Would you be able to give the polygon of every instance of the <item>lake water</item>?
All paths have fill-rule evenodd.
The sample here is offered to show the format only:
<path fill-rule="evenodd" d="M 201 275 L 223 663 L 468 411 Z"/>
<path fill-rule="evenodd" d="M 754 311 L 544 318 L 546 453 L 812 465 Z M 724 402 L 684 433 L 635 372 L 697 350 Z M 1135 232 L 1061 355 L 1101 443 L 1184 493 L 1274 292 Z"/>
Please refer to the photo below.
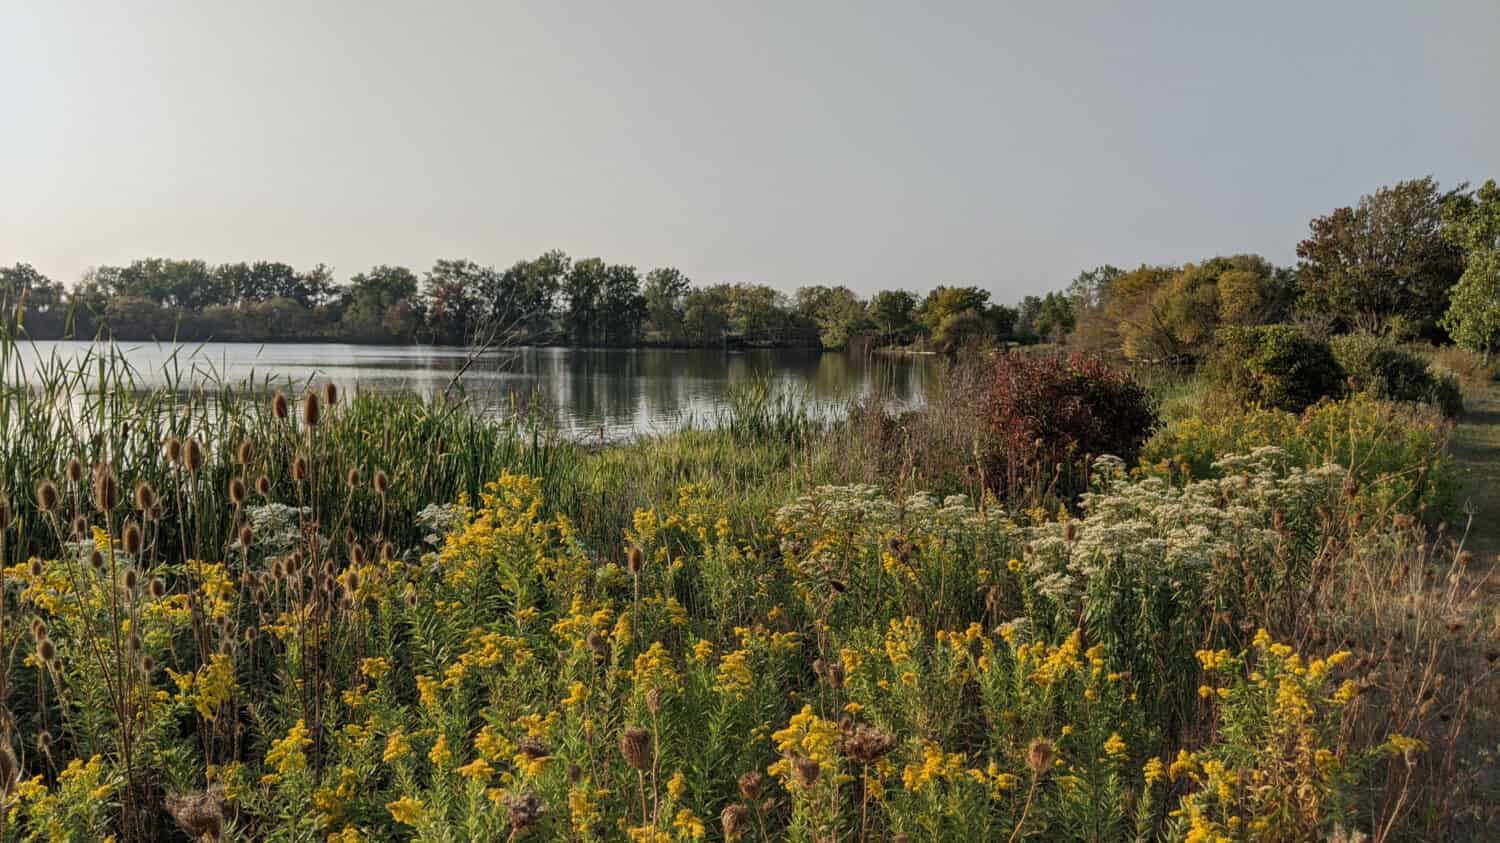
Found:
<path fill-rule="evenodd" d="M 456 380 L 463 394 L 490 413 L 503 413 L 536 398 L 553 413 L 562 431 L 577 438 L 618 439 L 632 435 L 668 431 L 686 424 L 713 425 L 726 411 L 726 391 L 737 379 L 764 378 L 780 393 L 794 396 L 823 414 L 838 414 L 852 401 L 877 390 L 891 402 L 908 406 L 920 403 L 934 364 L 931 359 L 785 349 L 733 351 L 713 350 L 529 348 L 491 351 L 465 367 L 470 355 L 463 349 L 410 346 L 215 343 L 182 345 L 122 342 L 115 345 L 145 387 L 208 381 L 265 381 L 298 389 L 307 382 L 331 380 L 346 389 L 409 390 L 430 398 L 444 394 Z M 80 342 L 40 342 L 23 346 L 23 360 L 79 360 L 90 352 L 91 344 Z"/>

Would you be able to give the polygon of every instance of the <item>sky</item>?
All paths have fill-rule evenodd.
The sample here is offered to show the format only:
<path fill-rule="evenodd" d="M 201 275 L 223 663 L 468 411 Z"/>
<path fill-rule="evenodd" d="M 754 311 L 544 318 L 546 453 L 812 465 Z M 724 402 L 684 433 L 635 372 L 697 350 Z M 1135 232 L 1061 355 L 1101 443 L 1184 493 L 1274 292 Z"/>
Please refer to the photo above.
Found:
<path fill-rule="evenodd" d="M 1400 179 L 1433 175 L 1443 184 L 1500 177 L 1500 2 L 1314 2 L 709 2 L 291 2 L 0 0 L 0 265 L 26 260 L 51 277 L 72 283 L 89 267 L 151 256 L 330 264 L 340 279 L 382 262 L 426 268 L 437 258 L 464 257 L 500 267 L 554 248 L 640 267 L 677 266 L 699 283 L 846 284 L 858 291 L 977 283 L 1003 302 L 1064 286 L 1079 270 L 1107 262 L 1126 267 L 1253 251 L 1289 265 L 1310 219 Z"/>

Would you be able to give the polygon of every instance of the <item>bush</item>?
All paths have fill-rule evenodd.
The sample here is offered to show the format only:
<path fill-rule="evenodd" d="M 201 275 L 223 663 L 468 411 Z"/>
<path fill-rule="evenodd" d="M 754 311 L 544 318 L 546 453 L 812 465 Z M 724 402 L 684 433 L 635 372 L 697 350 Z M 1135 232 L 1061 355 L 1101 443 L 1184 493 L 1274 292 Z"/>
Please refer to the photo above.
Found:
<path fill-rule="evenodd" d="M 1086 486 L 1088 458 L 1109 454 L 1132 462 L 1158 421 L 1147 391 L 1127 374 L 1091 357 L 1050 355 L 1008 355 L 997 359 L 986 400 L 988 429 L 992 435 L 986 466 L 990 488 L 1012 490 L 1025 483 L 1055 484 L 1065 494 Z"/>
<path fill-rule="evenodd" d="M 1324 397 L 1339 397 L 1343 392 L 1344 375 L 1328 343 L 1312 338 L 1291 325 L 1221 328 L 1217 335 L 1217 348 L 1212 365 L 1213 377 L 1224 385 L 1242 402 L 1297 412 Z"/>
<path fill-rule="evenodd" d="M 1386 400 L 1432 403 L 1450 417 L 1462 411 L 1462 399 L 1455 379 L 1435 376 L 1420 357 L 1398 346 L 1391 338 L 1360 332 L 1334 338 L 1330 344 L 1335 358 L 1348 377 L 1353 388 Z"/>

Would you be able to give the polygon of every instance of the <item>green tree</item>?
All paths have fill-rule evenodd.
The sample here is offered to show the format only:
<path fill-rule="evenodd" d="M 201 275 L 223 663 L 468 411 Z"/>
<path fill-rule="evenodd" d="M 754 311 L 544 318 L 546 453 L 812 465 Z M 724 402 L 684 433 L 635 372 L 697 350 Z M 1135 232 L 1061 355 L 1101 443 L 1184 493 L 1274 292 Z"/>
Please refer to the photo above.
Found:
<path fill-rule="evenodd" d="M 551 339 L 555 331 L 555 302 L 572 264 L 570 258 L 561 250 L 553 250 L 531 260 L 517 262 L 496 278 L 490 288 L 482 291 L 488 333 L 502 343 L 543 342 Z"/>
<path fill-rule="evenodd" d="M 1464 269 L 1452 291 L 1449 307 L 1442 319 L 1442 326 L 1461 347 L 1483 354 L 1486 360 L 1500 342 L 1500 190 L 1494 180 L 1489 180 L 1471 197 L 1458 198 L 1446 207 L 1444 234 L 1448 241 L 1465 250 Z"/>
<path fill-rule="evenodd" d="M 605 271 L 599 298 L 599 315 L 602 321 L 602 335 L 605 346 L 626 347 L 635 345 L 639 338 L 641 326 L 646 314 L 646 301 L 641 292 L 639 276 L 635 267 L 626 265 L 610 265 Z"/>
<path fill-rule="evenodd" d="M 675 268 L 666 267 L 651 270 L 646 276 L 643 292 L 649 329 L 658 341 L 673 343 L 681 342 L 684 338 L 684 300 L 691 287 L 691 283 L 687 276 Z"/>
<path fill-rule="evenodd" d="M 498 284 L 499 273 L 493 267 L 483 267 L 468 259 L 437 260 L 433 267 L 424 274 L 422 299 L 428 332 L 434 342 L 445 344 L 462 344 L 478 339 L 478 330 L 483 308 L 482 296 L 484 291 Z"/>
<path fill-rule="evenodd" d="M 803 317 L 812 321 L 817 330 L 819 342 L 824 349 L 840 350 L 846 348 L 852 337 L 867 325 L 867 315 L 865 305 L 854 292 L 844 286 L 810 286 L 800 288 L 796 294 L 797 309 Z"/>
<path fill-rule="evenodd" d="M 883 345 L 907 344 L 913 341 L 918 327 L 915 316 L 917 303 L 915 296 L 906 290 L 887 290 L 877 293 L 871 300 L 868 307 L 870 319 Z"/>
<path fill-rule="evenodd" d="M 1398 182 L 1361 198 L 1356 208 L 1344 207 L 1310 221 L 1310 236 L 1297 246 L 1301 309 L 1327 319 L 1339 328 L 1431 334 L 1447 305 L 1449 291 L 1463 271 L 1461 249 L 1442 236 L 1442 209 L 1447 203 L 1465 194 L 1466 185 L 1443 194 L 1434 178 Z"/>
<path fill-rule="evenodd" d="M 382 265 L 354 276 L 343 296 L 341 327 L 349 338 L 365 341 L 388 339 L 407 341 L 413 338 L 421 324 L 421 315 L 416 303 L 419 284 L 417 276 L 407 268 Z"/>
<path fill-rule="evenodd" d="M 689 290 L 683 297 L 683 330 L 686 341 L 696 346 L 714 346 L 723 343 L 730 329 L 730 305 L 727 285 L 721 284 L 710 287 Z"/>
<path fill-rule="evenodd" d="M 608 268 L 601 258 L 593 257 L 574 262 L 563 279 L 562 292 L 567 304 L 563 314 L 563 331 L 575 345 L 586 346 L 597 344 L 601 335 L 601 297 L 606 281 Z"/>

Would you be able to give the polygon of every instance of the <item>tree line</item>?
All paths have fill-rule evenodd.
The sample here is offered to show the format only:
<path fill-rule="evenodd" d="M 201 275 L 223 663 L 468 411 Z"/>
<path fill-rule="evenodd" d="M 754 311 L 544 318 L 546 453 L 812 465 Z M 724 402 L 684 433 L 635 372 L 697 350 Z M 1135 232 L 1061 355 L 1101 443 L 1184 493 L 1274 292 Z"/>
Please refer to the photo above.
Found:
<path fill-rule="evenodd" d="M 639 269 L 555 251 L 500 269 L 465 259 L 440 259 L 420 275 L 407 267 L 380 265 L 338 282 L 325 264 L 300 270 L 282 262 L 226 263 L 154 258 L 92 269 L 71 290 L 23 263 L 0 269 L 0 300 L 34 339 L 110 337 L 122 339 L 468 344 L 565 344 L 581 346 L 790 346 L 841 349 L 857 344 L 951 350 L 973 343 L 1067 341 L 1087 349 L 1118 351 L 1132 359 L 1189 364 L 1203 357 L 1219 327 L 1294 322 L 1328 334 L 1361 330 L 1407 339 L 1450 340 L 1486 355 L 1500 344 L 1500 191 L 1493 180 L 1472 191 L 1466 183 L 1445 191 L 1430 176 L 1385 187 L 1311 221 L 1295 267 L 1278 267 L 1256 254 L 1231 255 L 1178 265 L 1142 265 L 1130 271 L 1107 265 L 1080 273 L 1066 288 L 1006 306 L 977 285 L 940 285 L 924 295 L 896 288 L 863 299 L 846 286 L 805 285 L 789 295 L 768 286 L 748 283 L 697 285 L 677 268 Z"/>
<path fill-rule="evenodd" d="M 680 270 L 666 266 L 641 274 L 636 267 L 552 251 L 501 270 L 465 259 L 441 259 L 420 275 L 407 267 L 380 265 L 339 282 L 325 264 L 301 270 L 282 262 L 208 264 L 204 261 L 152 258 L 92 269 L 71 290 L 23 263 L 0 269 L 0 299 L 33 339 L 84 338 L 101 335 L 123 340 L 334 341 L 362 343 L 505 344 L 564 344 L 580 346 L 787 346 L 842 349 L 856 343 L 951 348 L 974 340 L 1028 342 L 1041 337 L 1035 312 L 992 302 L 988 291 L 975 286 L 940 286 L 922 297 L 905 290 L 882 291 L 866 301 L 846 286 L 805 286 L 788 295 L 759 283 L 696 285 Z"/>

